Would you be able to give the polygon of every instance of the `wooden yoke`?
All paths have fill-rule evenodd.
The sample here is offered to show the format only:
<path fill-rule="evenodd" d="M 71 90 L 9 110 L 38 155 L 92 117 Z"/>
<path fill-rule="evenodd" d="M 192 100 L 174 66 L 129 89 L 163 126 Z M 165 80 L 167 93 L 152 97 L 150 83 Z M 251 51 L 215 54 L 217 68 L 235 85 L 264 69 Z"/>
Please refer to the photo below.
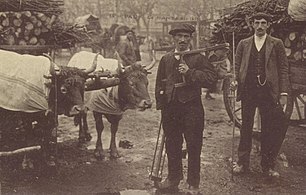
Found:
<path fill-rule="evenodd" d="M 174 55 L 179 55 L 180 57 L 180 64 L 186 64 L 186 63 L 183 58 L 186 55 L 202 53 L 204 52 L 216 50 L 225 48 L 229 48 L 229 43 L 225 43 L 223 44 L 218 44 L 214 46 L 208 47 L 206 47 L 198 49 L 187 51 L 178 52 L 174 52 Z M 186 80 L 184 75 L 182 75 L 182 78 L 183 82 L 175 84 L 175 87 L 181 87 L 186 86 Z"/>

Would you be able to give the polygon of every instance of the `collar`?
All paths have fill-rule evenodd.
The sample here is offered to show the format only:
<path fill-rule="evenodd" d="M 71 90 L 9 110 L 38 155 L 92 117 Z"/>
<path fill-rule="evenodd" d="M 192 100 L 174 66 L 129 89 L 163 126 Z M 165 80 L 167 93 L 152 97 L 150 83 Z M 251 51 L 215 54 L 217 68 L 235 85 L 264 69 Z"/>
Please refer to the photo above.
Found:
<path fill-rule="evenodd" d="M 258 41 L 265 41 L 267 37 L 267 34 L 265 34 L 265 35 L 261 37 L 254 35 L 255 42 Z"/>
<path fill-rule="evenodd" d="M 175 58 L 178 60 L 180 60 L 180 55 L 174 55 L 174 59 Z M 180 52 L 182 51 L 178 51 L 176 48 L 174 51 L 174 53 L 179 52 Z M 187 49 L 183 51 L 190 51 L 190 48 Z"/>

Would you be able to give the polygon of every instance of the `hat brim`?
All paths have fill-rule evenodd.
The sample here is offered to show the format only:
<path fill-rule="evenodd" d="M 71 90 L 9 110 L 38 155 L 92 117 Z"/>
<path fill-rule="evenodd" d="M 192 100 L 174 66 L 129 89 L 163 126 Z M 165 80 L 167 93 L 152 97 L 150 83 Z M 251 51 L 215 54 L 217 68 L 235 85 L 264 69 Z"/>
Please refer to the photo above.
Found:
<path fill-rule="evenodd" d="M 172 29 L 174 30 L 170 30 L 169 33 L 171 35 L 176 35 L 178 33 L 182 32 L 192 34 L 193 32 L 187 30 L 181 29 Z"/>

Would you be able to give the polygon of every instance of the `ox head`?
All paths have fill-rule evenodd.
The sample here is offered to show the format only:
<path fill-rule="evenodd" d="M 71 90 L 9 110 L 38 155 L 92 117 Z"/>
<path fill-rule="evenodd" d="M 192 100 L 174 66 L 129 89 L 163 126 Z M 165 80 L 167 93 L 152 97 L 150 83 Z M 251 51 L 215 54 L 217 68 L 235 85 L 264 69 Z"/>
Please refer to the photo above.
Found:
<path fill-rule="evenodd" d="M 148 72 L 145 68 L 140 65 L 136 64 L 133 65 L 125 67 L 124 72 L 122 69 L 119 74 L 120 82 L 118 92 L 119 98 L 119 102 L 122 108 L 125 109 L 135 109 L 137 108 L 142 111 L 148 108 L 151 108 L 152 104 L 152 100 L 150 98 L 148 91 L 148 77 L 147 79 Z"/>
<path fill-rule="evenodd" d="M 54 108 L 55 105 L 57 105 L 57 114 L 64 114 L 68 116 L 72 116 L 78 114 L 83 113 L 87 111 L 87 109 L 84 104 L 84 100 L 85 82 L 87 78 L 90 78 L 88 74 L 92 72 L 96 69 L 97 63 L 97 56 L 96 56 L 91 67 L 86 70 L 82 70 L 74 67 L 69 67 L 65 66 L 59 67 L 59 70 L 55 70 L 54 63 L 51 62 L 50 71 L 52 82 L 52 86 L 50 90 L 49 99 L 48 98 L 49 107 Z"/>

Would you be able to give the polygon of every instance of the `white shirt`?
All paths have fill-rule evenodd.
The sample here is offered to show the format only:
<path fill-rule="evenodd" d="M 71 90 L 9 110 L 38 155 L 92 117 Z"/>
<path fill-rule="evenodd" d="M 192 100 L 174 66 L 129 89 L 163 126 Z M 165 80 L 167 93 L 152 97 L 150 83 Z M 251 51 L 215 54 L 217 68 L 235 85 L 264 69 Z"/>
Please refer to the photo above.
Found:
<path fill-rule="evenodd" d="M 263 46 L 267 36 L 267 34 L 265 34 L 265 35 L 261 37 L 254 35 L 255 47 L 256 45 L 257 51 L 260 51 L 262 47 Z"/>

